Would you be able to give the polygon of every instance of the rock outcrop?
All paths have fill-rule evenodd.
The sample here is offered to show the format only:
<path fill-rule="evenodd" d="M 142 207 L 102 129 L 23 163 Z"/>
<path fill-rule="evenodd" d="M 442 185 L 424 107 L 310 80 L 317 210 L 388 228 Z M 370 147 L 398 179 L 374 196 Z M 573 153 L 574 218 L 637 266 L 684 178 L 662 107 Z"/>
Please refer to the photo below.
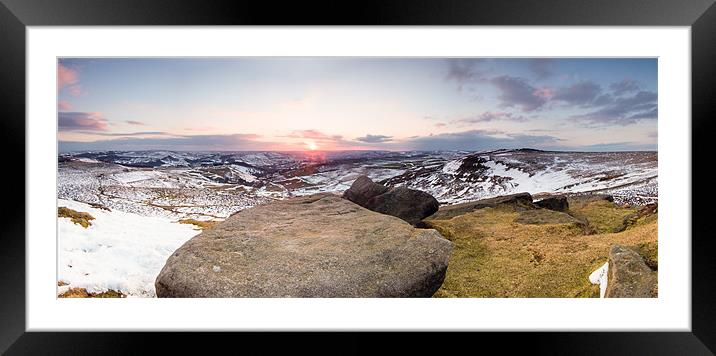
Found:
<path fill-rule="evenodd" d="M 324 193 L 273 202 L 243 210 L 192 238 L 170 256 L 155 282 L 157 297 L 430 297 L 442 285 L 453 244 L 433 229 L 416 229 L 398 218 L 373 212 L 336 195 Z"/>
<path fill-rule="evenodd" d="M 528 193 L 520 193 L 516 194 L 508 195 L 464 203 L 446 206 L 441 207 L 438 212 L 432 215 L 429 219 L 448 219 L 480 209 L 491 207 L 496 207 L 502 205 L 510 206 L 517 211 L 523 211 L 537 208 L 532 202 L 532 196 Z"/>
<path fill-rule="evenodd" d="M 566 212 L 569 210 L 569 206 L 568 201 L 566 197 L 561 195 L 551 196 L 538 201 L 533 204 L 543 208 L 556 211 L 562 212 Z"/>
<path fill-rule="evenodd" d="M 375 183 L 366 176 L 360 176 L 352 185 L 349 189 L 344 192 L 343 197 L 344 198 L 373 211 L 397 217 L 404 220 L 417 227 L 423 227 L 422 219 L 427 217 L 439 210 L 439 202 L 431 195 L 425 192 L 401 187 L 389 188 L 379 184 Z"/>
<path fill-rule="evenodd" d="M 655 219 L 658 212 L 658 203 L 652 203 L 644 206 L 635 212 L 624 217 L 623 226 L 623 231 L 637 224 L 638 221 L 653 216 Z"/>
<path fill-rule="evenodd" d="M 618 245 L 613 245 L 610 251 L 608 259 L 609 266 L 607 288 L 605 294 L 605 298 L 643 298 L 656 297 L 658 280 L 657 273 L 651 270 L 647 265 L 642 257 L 634 250 Z"/>

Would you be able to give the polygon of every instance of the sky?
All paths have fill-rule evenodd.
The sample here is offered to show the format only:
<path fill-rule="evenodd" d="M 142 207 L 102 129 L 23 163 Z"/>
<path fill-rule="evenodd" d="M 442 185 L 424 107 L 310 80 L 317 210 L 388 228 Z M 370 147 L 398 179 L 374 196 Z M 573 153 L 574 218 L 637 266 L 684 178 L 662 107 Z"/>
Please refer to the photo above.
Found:
<path fill-rule="evenodd" d="M 343 58 L 275 57 L 268 58 L 63 58 L 58 60 L 58 134 L 60 151 L 109 150 L 248 151 L 360 150 L 485 150 L 503 148 L 529 148 L 572 151 L 606 151 L 657 150 L 657 58 Z"/>

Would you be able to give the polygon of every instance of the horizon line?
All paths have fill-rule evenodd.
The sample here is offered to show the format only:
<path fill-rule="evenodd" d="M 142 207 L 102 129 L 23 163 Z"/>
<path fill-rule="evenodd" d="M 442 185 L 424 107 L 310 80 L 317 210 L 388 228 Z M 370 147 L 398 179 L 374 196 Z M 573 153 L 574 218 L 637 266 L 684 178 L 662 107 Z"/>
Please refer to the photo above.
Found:
<path fill-rule="evenodd" d="M 58 148 L 58 154 L 98 152 L 159 152 L 163 151 L 170 152 L 217 153 L 215 152 L 238 153 L 260 152 L 299 153 L 340 152 L 473 152 L 471 153 L 485 152 L 485 153 L 504 150 L 507 151 L 528 151 L 551 152 L 580 153 L 607 153 L 611 152 L 615 153 L 624 152 L 658 152 L 658 149 L 620 150 L 587 151 L 583 150 L 564 150 L 542 149 L 525 147 L 521 148 L 499 148 L 483 150 L 466 150 L 462 149 L 446 150 L 399 150 L 377 149 L 361 149 L 329 150 L 235 150 L 194 150 L 172 149 L 128 149 L 80 150 L 60 151 Z"/>

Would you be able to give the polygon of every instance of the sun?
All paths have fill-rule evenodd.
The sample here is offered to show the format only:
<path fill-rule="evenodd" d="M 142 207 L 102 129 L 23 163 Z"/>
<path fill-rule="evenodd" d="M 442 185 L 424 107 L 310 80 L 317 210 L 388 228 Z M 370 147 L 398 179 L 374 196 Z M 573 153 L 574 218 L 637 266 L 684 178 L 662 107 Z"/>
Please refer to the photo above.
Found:
<path fill-rule="evenodd" d="M 307 148 L 312 151 L 317 150 L 318 148 L 317 144 L 313 141 L 306 141 L 305 143 Z"/>

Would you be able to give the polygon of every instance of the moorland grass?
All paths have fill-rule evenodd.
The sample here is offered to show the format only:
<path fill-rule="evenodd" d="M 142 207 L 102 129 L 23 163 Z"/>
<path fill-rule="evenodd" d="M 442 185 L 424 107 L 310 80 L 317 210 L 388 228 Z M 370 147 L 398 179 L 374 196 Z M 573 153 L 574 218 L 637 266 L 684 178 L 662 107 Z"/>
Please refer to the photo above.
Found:
<path fill-rule="evenodd" d="M 553 215 L 563 219 L 558 214 L 541 214 L 539 224 L 528 224 L 515 222 L 521 214 L 508 207 L 485 208 L 446 220 L 426 220 L 428 224 L 454 243 L 444 283 L 434 297 L 599 297 L 599 287 L 588 282 L 588 275 L 606 262 L 611 244 L 619 244 L 630 246 L 655 246 L 657 239 L 657 222 L 655 218 L 633 226 L 626 230 L 616 233 L 618 222 L 623 222 L 623 215 L 627 209 L 616 205 L 591 202 L 575 208 L 580 216 L 593 218 L 588 223 L 596 233 L 586 234 L 580 226 L 560 220 L 553 223 L 544 220 L 546 216 Z M 654 250 L 644 247 L 645 253 Z M 651 255 L 656 259 L 656 252 Z"/>
<path fill-rule="evenodd" d="M 569 199 L 569 214 L 576 218 L 587 222 L 590 233 L 599 234 L 620 232 L 626 229 L 628 217 L 634 214 L 638 209 L 633 207 L 621 206 L 607 200 L 601 199 L 589 200 L 591 199 Z"/>

